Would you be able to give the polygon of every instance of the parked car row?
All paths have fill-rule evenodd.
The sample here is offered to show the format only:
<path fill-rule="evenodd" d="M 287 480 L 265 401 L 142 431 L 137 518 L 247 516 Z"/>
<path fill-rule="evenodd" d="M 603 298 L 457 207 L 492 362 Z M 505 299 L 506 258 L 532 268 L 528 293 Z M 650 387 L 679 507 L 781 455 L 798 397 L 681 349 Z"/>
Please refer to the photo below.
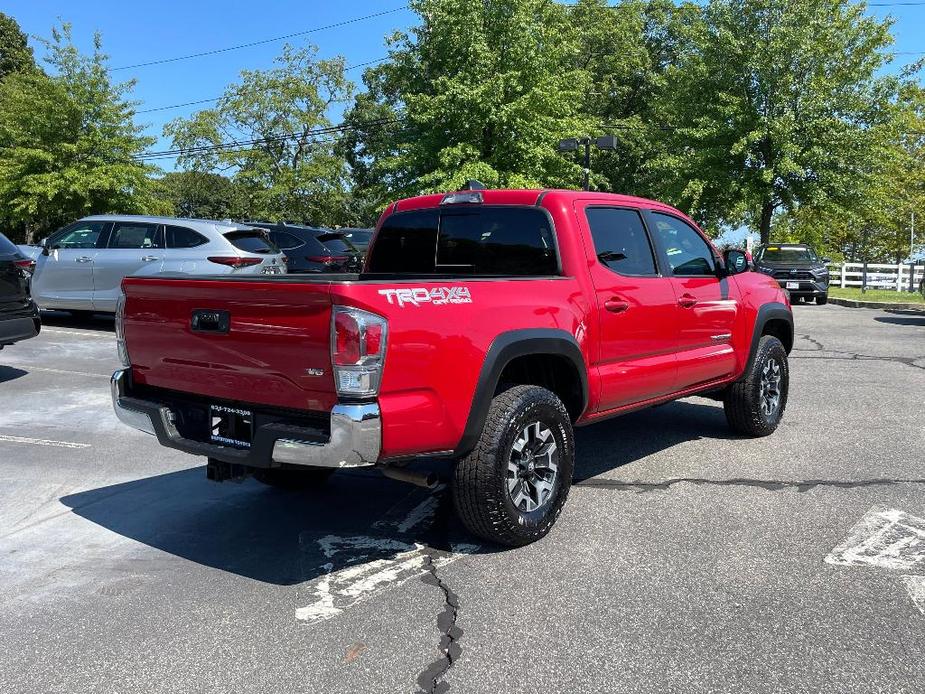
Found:
<path fill-rule="evenodd" d="M 349 239 L 368 245 L 367 229 L 336 230 L 297 225 L 266 222 L 239 222 L 128 215 L 99 215 L 84 218 L 56 232 L 36 246 L 20 246 L 18 252 L 29 266 L 26 270 L 31 279 L 31 293 L 36 304 L 43 309 L 65 310 L 77 314 L 115 311 L 123 278 L 131 276 L 210 275 L 255 275 L 331 272 L 360 272 L 363 254 Z"/>

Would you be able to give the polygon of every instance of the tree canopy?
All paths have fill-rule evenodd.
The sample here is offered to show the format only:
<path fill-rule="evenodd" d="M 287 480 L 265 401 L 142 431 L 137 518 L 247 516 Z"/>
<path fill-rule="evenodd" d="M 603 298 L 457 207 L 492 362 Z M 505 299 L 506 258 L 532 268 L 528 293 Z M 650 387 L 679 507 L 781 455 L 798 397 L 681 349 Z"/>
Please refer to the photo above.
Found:
<path fill-rule="evenodd" d="M 71 40 L 70 26 L 66 24 L 52 32 L 52 39 L 46 42 L 47 62 L 54 74 L 32 70 L 10 73 L 0 83 L 0 191 L 0 213 L 9 223 L 26 225 L 28 235 L 49 230 L 86 214 L 108 212 L 144 212 L 168 209 L 153 197 L 152 169 L 134 158 L 154 141 L 142 135 L 133 120 L 135 104 L 127 99 L 132 83 L 114 84 L 110 79 L 99 35 L 92 56 L 81 55 Z"/>

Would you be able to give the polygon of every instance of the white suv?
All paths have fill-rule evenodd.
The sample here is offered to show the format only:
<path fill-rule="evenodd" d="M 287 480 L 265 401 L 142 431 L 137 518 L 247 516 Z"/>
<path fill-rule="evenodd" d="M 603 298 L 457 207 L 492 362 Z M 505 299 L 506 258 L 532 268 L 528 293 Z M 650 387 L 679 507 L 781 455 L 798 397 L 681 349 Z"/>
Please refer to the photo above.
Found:
<path fill-rule="evenodd" d="M 84 218 L 60 230 L 42 242 L 41 247 L 23 247 L 36 262 L 31 288 L 35 302 L 43 309 L 58 309 L 76 312 L 115 312 L 123 277 L 165 274 L 215 275 L 242 274 L 282 274 L 286 272 L 285 258 L 263 230 L 230 222 L 142 216 L 99 215 Z"/>

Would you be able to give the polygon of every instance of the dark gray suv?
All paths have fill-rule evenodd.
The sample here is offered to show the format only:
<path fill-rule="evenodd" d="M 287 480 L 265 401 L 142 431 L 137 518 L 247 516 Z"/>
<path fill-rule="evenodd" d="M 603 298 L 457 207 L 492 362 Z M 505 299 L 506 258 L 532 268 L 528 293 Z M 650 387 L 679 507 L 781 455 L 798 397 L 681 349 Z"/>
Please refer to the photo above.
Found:
<path fill-rule="evenodd" d="M 787 290 L 793 300 L 813 300 L 820 305 L 826 304 L 828 299 L 829 272 L 826 264 L 832 261 L 828 258 L 819 258 L 811 246 L 804 244 L 768 244 L 757 249 L 754 256 L 755 269 L 776 279 L 782 288 Z"/>

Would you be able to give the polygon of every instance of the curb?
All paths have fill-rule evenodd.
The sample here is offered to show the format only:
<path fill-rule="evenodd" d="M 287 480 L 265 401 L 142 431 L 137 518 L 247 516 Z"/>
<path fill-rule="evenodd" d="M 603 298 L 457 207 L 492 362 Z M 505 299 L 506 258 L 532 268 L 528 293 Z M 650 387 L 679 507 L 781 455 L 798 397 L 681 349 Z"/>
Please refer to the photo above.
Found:
<path fill-rule="evenodd" d="M 886 310 L 920 311 L 925 312 L 925 305 L 921 304 L 890 302 L 862 301 L 829 296 L 828 303 L 846 307 Z"/>

